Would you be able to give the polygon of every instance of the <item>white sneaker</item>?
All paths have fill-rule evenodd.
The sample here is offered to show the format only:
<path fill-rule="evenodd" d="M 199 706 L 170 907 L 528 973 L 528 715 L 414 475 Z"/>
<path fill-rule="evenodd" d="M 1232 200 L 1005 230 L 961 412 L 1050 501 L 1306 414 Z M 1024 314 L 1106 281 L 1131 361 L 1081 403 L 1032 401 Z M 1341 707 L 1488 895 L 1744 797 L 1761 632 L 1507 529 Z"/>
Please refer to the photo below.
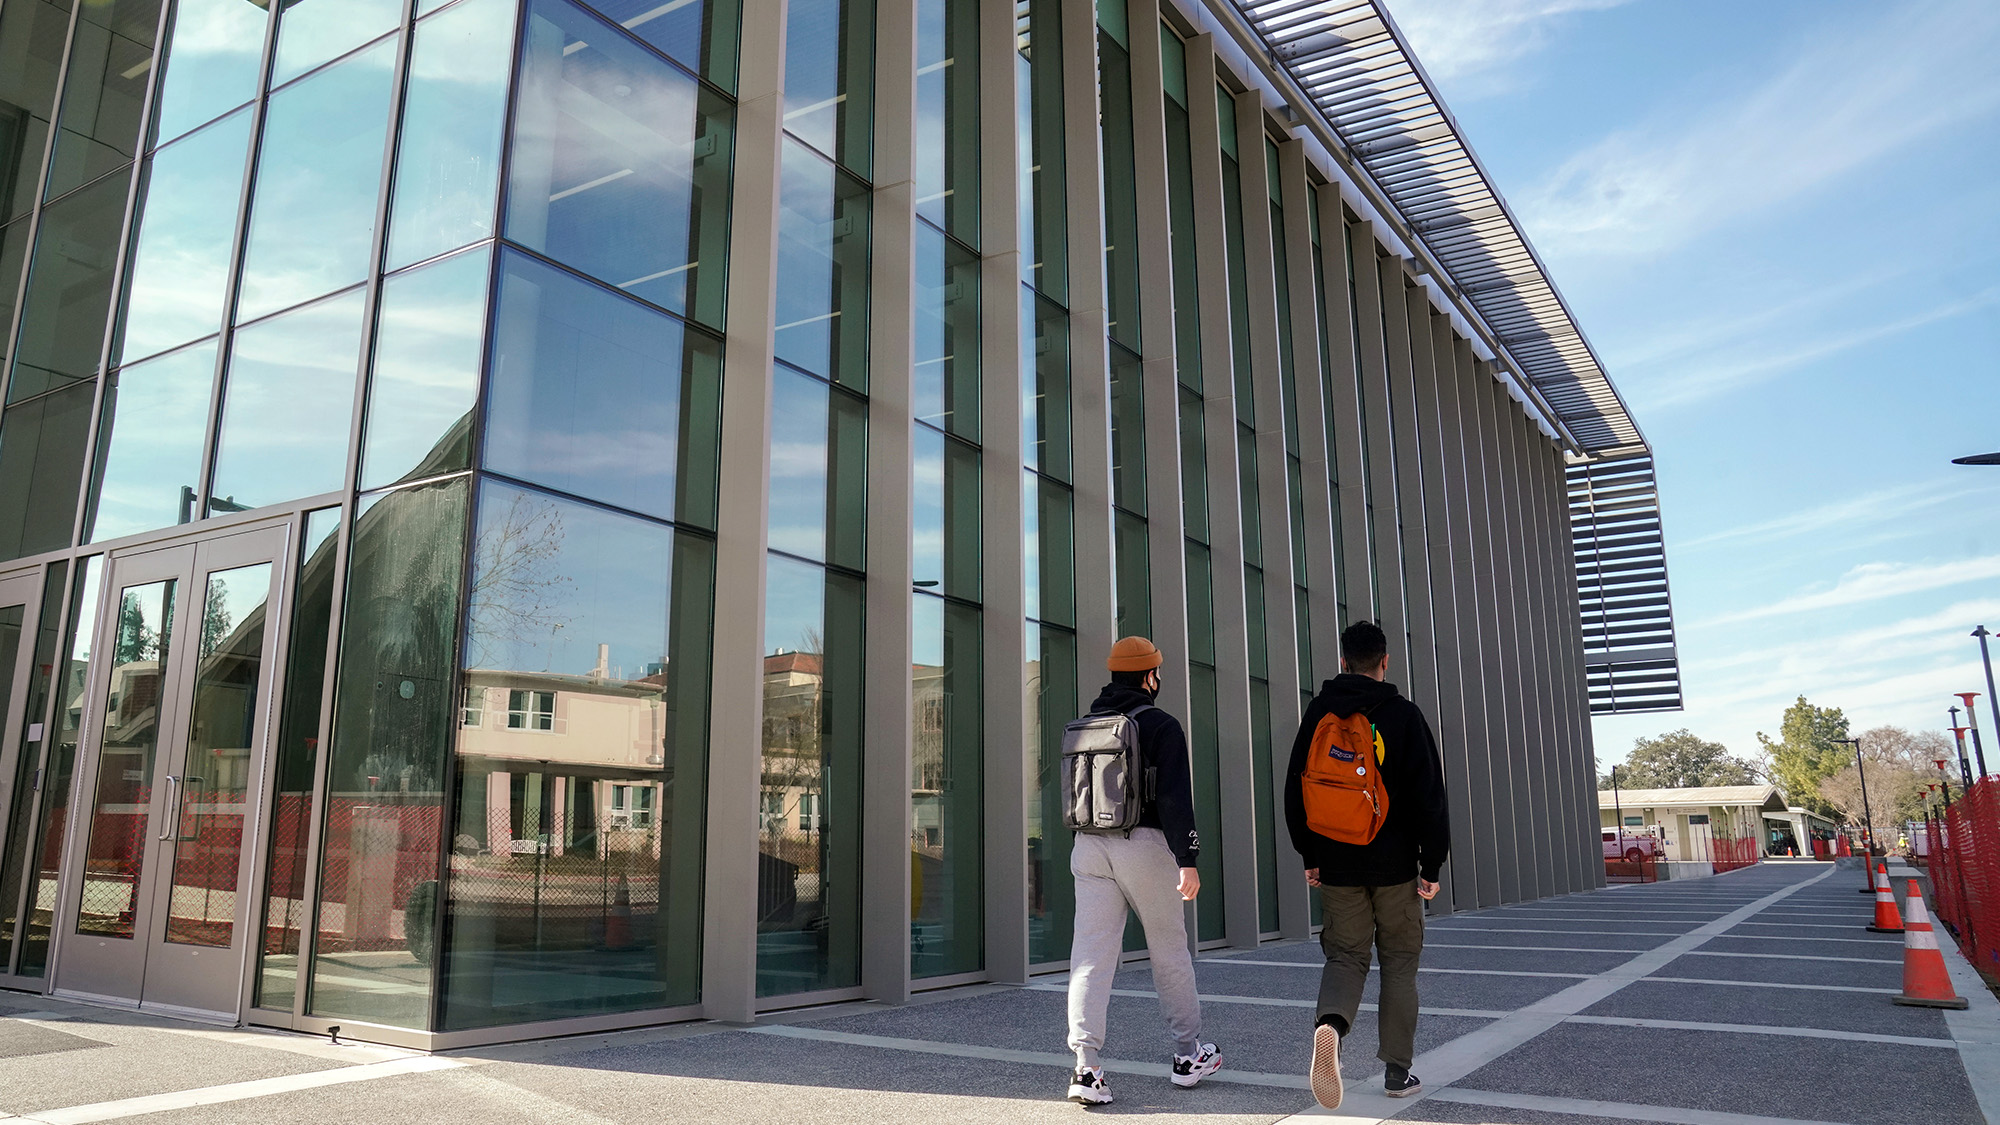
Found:
<path fill-rule="evenodd" d="M 1309 1071 L 1309 1085 L 1318 1104 L 1329 1109 L 1338 1108 L 1343 1098 L 1343 1089 L 1338 1057 L 1340 1038 L 1338 1031 L 1329 1024 L 1318 1024 L 1314 1031 L 1312 1058 Z"/>
<path fill-rule="evenodd" d="M 1195 1086 L 1204 1078 L 1218 1071 L 1220 1067 L 1220 1053 L 1213 1043 L 1200 1043 L 1194 1056 L 1175 1055 L 1170 1080 L 1176 1086 L 1187 1088 Z"/>
<path fill-rule="evenodd" d="M 1087 1106 L 1107 1104 L 1113 1101 L 1101 1068 L 1080 1068 L 1074 1073 L 1067 1095 L 1068 1100 Z"/>

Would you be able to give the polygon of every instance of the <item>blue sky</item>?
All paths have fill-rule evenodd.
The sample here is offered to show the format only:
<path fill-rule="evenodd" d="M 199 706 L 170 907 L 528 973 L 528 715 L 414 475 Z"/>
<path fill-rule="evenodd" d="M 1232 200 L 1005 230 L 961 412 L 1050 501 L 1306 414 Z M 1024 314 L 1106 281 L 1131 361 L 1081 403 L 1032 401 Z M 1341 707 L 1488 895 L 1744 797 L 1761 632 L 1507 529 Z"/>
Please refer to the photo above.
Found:
<path fill-rule="evenodd" d="M 1805 0 L 1389 0 L 1388 5 L 1543 258 L 1656 451 L 1687 705 L 1684 712 L 1599 718 L 1594 725 L 1600 762 L 1620 761 L 1636 738 L 1684 726 L 1754 760 L 1759 729 L 1776 736 L 1783 709 L 1797 696 L 1844 709 L 1855 726 L 1943 727 L 1951 691 L 1985 690 L 1972 625 L 2000 628 L 2000 468 L 1957 468 L 1950 457 L 2000 450 L 2000 60 L 2000 2 Z M 1989 746 L 1998 746 L 1981 696 Z"/>

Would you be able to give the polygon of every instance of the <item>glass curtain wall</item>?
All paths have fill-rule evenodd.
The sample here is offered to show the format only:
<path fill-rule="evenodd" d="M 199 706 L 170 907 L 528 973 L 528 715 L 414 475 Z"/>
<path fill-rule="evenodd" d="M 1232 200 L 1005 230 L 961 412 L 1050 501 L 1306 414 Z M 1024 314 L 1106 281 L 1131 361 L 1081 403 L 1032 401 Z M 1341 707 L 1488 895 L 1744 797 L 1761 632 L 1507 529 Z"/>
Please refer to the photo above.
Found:
<path fill-rule="evenodd" d="M 1365 382 L 1362 349 L 1362 331 L 1358 300 L 1358 278 L 1355 245 L 1355 217 L 1343 210 L 1342 232 L 1349 314 L 1351 356 L 1355 375 L 1355 406 L 1358 423 L 1359 450 L 1362 472 L 1363 515 L 1368 546 L 1367 558 L 1369 587 L 1368 619 L 1380 621 L 1381 613 L 1380 553 L 1377 538 L 1372 464 L 1374 455 L 1371 443 L 1368 398 L 1361 385 Z"/>
<path fill-rule="evenodd" d="M 917 0 L 917 114 L 914 142 L 916 208 L 913 385 L 913 504 L 911 868 L 911 976 L 918 979 L 978 970 L 983 964 L 982 821 L 983 717 L 981 547 L 979 164 L 978 6 L 942 0 Z"/>
<path fill-rule="evenodd" d="M 1192 148 L 1185 44 L 1169 26 L 1159 25 L 1164 92 L 1169 211 L 1179 407 L 1179 461 L 1181 473 L 1191 700 L 1189 730 L 1197 827 L 1204 839 L 1220 840 L 1221 799 L 1216 687 L 1217 675 L 1203 373 Z M 1224 937 L 1224 889 L 1221 848 L 1211 846 L 1197 858 L 1202 881 L 1197 914 L 1198 940 L 1211 941 Z"/>
<path fill-rule="evenodd" d="M 1303 704 L 1311 699 L 1315 688 L 1310 649 L 1309 574 L 1307 563 L 1302 463 L 1298 405 L 1297 368 L 1294 352 L 1297 330 L 1293 318 L 1297 310 L 1292 301 L 1283 203 L 1284 187 L 1277 144 L 1266 136 L 1265 148 L 1279 343 L 1279 368 L 1286 455 L 1286 482 L 1292 563 L 1297 685 Z"/>
<path fill-rule="evenodd" d="M 1330 334 L 1330 311 L 1318 193 L 1333 190 L 1330 186 L 1315 184 L 1309 190 L 1306 203 L 1311 242 L 1311 261 L 1314 284 L 1314 305 L 1320 382 L 1324 414 L 1332 546 L 1337 618 L 1333 628 L 1342 632 L 1353 621 L 1348 602 L 1351 577 L 1346 568 L 1336 417 L 1338 399 L 1335 389 L 1335 369 Z M 1316 670 L 1321 678 L 1327 678 L 1338 672 L 1337 668 Z M 1311 691 L 1316 685 L 1307 682 L 1305 689 Z"/>
<path fill-rule="evenodd" d="M 1105 171 L 1102 209 L 1106 223 L 1106 297 L 1110 328 L 1110 394 L 1112 426 L 1116 632 L 1119 637 L 1152 633 L 1147 520 L 1144 407 L 1139 328 L 1135 161 L 1132 127 L 1132 92 L 1126 0 L 1102 0 L 1097 4 L 1101 150 Z"/>
<path fill-rule="evenodd" d="M 781 174 L 766 610 L 758 897 L 757 993 L 768 997 L 858 986 L 864 628 L 870 218 L 874 10 L 869 0 L 800 0 L 787 8 L 784 135 Z"/>
<path fill-rule="evenodd" d="M 1030 964 L 1056 962 L 1068 958 L 1074 922 L 1074 887 L 1067 870 L 1072 835 L 1061 824 L 1060 731 L 1078 711 L 1073 485 L 1071 472 L 1070 329 L 1067 309 L 1068 287 L 1060 0 L 1016 0 L 1018 118 L 1023 262 L 1021 301 L 1022 352 L 1023 496 L 1028 709 L 1025 753 L 1031 795 L 1028 810 Z"/>

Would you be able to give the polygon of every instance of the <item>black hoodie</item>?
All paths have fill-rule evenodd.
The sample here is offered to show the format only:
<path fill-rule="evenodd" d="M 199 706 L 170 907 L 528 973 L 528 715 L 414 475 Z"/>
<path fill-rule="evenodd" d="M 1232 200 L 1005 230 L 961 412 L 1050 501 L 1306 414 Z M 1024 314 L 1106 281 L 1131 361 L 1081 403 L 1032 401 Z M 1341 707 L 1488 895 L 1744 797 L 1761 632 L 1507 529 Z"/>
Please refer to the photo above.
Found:
<path fill-rule="evenodd" d="M 1323 884 L 1339 886 L 1395 886 L 1418 876 L 1435 883 L 1450 849 L 1450 830 L 1441 759 L 1431 731 L 1419 707 L 1401 696 L 1395 685 L 1364 676 L 1346 673 L 1325 682 L 1306 710 L 1288 764 L 1285 792 L 1286 817 L 1292 841 L 1307 868 L 1317 867 Z M 1389 810 L 1378 836 L 1365 846 L 1341 843 L 1315 833 L 1306 824 L 1301 779 L 1312 739 L 1320 719 L 1329 714 L 1345 717 L 1364 711 L 1382 737 L 1385 753 L 1381 767 L 1382 781 L 1388 795 Z"/>
<path fill-rule="evenodd" d="M 1113 683 L 1107 684 L 1089 709 L 1093 714 L 1114 711 L 1129 714 L 1144 705 L 1155 704 L 1154 709 L 1136 716 L 1144 765 L 1156 773 L 1154 797 L 1144 804 L 1138 826 L 1161 829 L 1179 867 L 1194 868 L 1201 847 L 1193 815 L 1190 756 L 1181 722 L 1159 707 L 1152 696 L 1136 688 Z"/>

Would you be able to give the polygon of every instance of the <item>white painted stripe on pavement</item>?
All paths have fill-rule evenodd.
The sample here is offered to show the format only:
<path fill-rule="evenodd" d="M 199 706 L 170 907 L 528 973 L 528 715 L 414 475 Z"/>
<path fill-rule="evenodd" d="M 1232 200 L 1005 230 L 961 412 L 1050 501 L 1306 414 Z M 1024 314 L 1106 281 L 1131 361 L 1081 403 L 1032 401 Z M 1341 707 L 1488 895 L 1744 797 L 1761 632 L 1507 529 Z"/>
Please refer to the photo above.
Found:
<path fill-rule="evenodd" d="M 1491 951 L 1496 950 L 1579 953 L 1611 954 L 1644 952 L 1646 950 L 1591 947 L 1516 946 L 1500 945 L 1445 943 L 1427 941 L 1424 946 L 1425 950 L 1442 948 Z"/>
<path fill-rule="evenodd" d="M 1555 978 L 1577 980 L 1589 979 L 1593 974 L 1581 973 L 1462 968 L 1449 968 L 1420 966 L 1418 972 L 1423 973 L 1541 978 Z M 1241 960 L 1232 958 L 1206 957 L 1197 960 L 1197 964 L 1229 964 L 1245 966 L 1300 968 L 1321 970 L 1324 962 L 1316 961 Z"/>
<path fill-rule="evenodd" d="M 76 1106 L 20 1115 L 16 1120 L 54 1125 L 77 1125 L 230 1102 L 409 1074 L 458 1069 L 472 1064 L 464 1060 L 432 1056 L 424 1056 L 333 1069 Z"/>
<path fill-rule="evenodd" d="M 1807 935 L 1777 935 L 1736 933 L 1728 935 L 1731 939 L 1806 942 L 1835 942 L 1884 946 L 1897 945 L 1901 943 L 1900 938 L 1886 937 L 1859 938 L 1851 937 L 1827 937 Z"/>
<path fill-rule="evenodd" d="M 1071 1070 L 1077 1064 L 1074 1055 L 841 1032 L 805 1026 L 761 1025 L 742 1029 L 747 1033 L 892 1050 L 1040 1066 L 1050 1066 Z M 1273 1074 L 1225 1069 L 1203 1080 L 1207 1082 L 1222 1082 L 1304 1090 L 1308 1084 L 1303 1076 Z M 1167 1077 L 1172 1073 L 1168 1064 L 1128 1061 L 1104 1058 L 1103 1067 L 1110 1073 Z"/>
<path fill-rule="evenodd" d="M 1881 988 L 1824 984 L 1817 984 L 1661 976 L 1653 976 L 1637 983 L 1655 982 L 1742 987 L 1754 987 L 1890 995 L 1900 994 L 1898 988 Z"/>
<path fill-rule="evenodd" d="M 1450 1089 L 1431 1094 L 1431 1099 L 1459 1104 L 1598 1117 L 1631 1122 L 1661 1123 L 1665 1125 L 1838 1125 L 1829 1122 L 1761 1116 L 1720 1111 L 1678 1108 L 1596 1100 L 1458 1089 Z"/>
<path fill-rule="evenodd" d="M 1485 932 L 1498 933 L 1553 934 L 1595 936 L 1624 936 L 1639 937 L 1652 936 L 1642 932 L 1565 929 L 1453 925 L 1432 925 L 1426 928 L 1428 933 Z"/>
<path fill-rule="evenodd" d="M 1822 962 L 1866 963 L 1894 965 L 1902 965 L 1902 959 L 1865 958 L 1773 953 L 1754 953 L 1700 950 L 1690 950 L 1684 955 L 1691 956 L 1792 960 Z"/>
<path fill-rule="evenodd" d="M 1317 1000 L 1260 997 L 1225 994 L 1197 993 L 1197 999 L 1203 1003 L 1234 1004 L 1316 1010 Z M 1425 1006 L 1420 1008 L 1420 1015 L 1427 1015 L 1485 1019 L 1498 1019 L 1508 1015 L 1509 1011 Z M 1147 990 L 1112 988 L 1111 995 L 1128 997 L 1157 999 L 1159 994 L 1155 991 Z M 1067 993 L 1067 984 L 1036 983 L 1022 986 L 1024 990 Z M 1379 1011 L 1378 1004 L 1363 1002 L 1358 1006 L 1361 1011 Z"/>
<path fill-rule="evenodd" d="M 1955 1048 L 1957 1044 L 1950 1038 L 1918 1037 L 1801 1027 L 1702 1022 L 1630 1017 L 1575 1015 L 1564 1021 L 1570 1023 L 1643 1028 L 1811 1038 L 1930 1047 Z"/>

